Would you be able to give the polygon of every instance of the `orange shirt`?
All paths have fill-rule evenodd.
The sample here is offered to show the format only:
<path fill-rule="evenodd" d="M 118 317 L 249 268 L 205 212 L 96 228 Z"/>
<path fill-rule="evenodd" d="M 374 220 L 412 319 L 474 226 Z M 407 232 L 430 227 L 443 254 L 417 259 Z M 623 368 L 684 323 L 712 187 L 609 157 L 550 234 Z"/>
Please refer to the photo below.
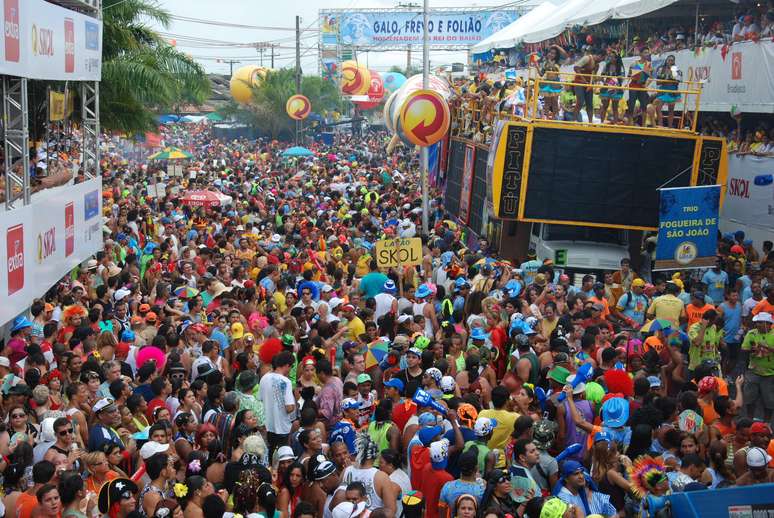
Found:
<path fill-rule="evenodd" d="M 104 482 L 98 485 L 92 475 L 85 479 L 85 488 L 89 491 L 99 494 L 100 489 Z M 106 482 L 116 479 L 119 476 L 117 472 L 111 470 L 106 473 Z"/>
<path fill-rule="evenodd" d="M 751 311 L 752 315 L 756 315 L 761 312 L 766 312 L 774 315 L 774 305 L 768 302 L 767 297 L 758 302 L 756 305 Z"/>
<path fill-rule="evenodd" d="M 30 518 L 34 510 L 38 505 L 38 501 L 36 495 L 30 495 L 23 491 L 17 498 L 16 503 L 16 514 L 17 518 Z"/>
<path fill-rule="evenodd" d="M 719 417 L 719 415 L 714 408 L 714 404 L 711 402 L 705 402 L 699 398 L 698 402 L 702 410 L 704 421 L 706 425 L 710 425 L 714 423 Z"/>
<path fill-rule="evenodd" d="M 713 305 L 707 304 L 701 307 L 697 307 L 691 303 L 685 306 L 685 310 L 688 318 L 687 328 L 700 321 L 704 313 L 711 309 L 715 309 Z"/>
<path fill-rule="evenodd" d="M 607 319 L 610 314 L 609 304 L 606 298 L 598 298 L 595 296 L 588 298 L 589 302 L 601 304 L 604 308 L 600 318 Z"/>

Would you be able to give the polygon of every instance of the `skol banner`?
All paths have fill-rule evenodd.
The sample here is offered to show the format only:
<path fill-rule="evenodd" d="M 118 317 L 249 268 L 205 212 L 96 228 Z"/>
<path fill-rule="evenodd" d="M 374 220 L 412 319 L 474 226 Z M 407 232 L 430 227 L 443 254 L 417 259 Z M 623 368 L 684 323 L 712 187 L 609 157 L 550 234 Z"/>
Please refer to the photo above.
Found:
<path fill-rule="evenodd" d="M 669 270 L 711 267 L 715 264 L 717 251 L 717 236 L 720 195 L 720 185 L 660 189 L 659 232 L 658 230 L 655 270 Z"/>
<path fill-rule="evenodd" d="M 363 10 L 359 11 L 335 12 L 330 11 L 321 13 L 322 21 L 321 28 L 324 43 L 338 42 L 345 45 L 370 46 L 388 45 L 393 47 L 397 45 L 421 45 L 423 37 L 423 17 L 421 11 L 400 11 Z M 507 26 L 518 18 L 517 11 L 480 11 L 433 11 L 428 22 L 428 32 L 431 45 L 473 45 Z"/>
<path fill-rule="evenodd" d="M 3 17 L 4 45 L 0 45 L 0 74 L 44 80 L 101 80 L 102 22 L 95 18 L 40 0 L 2 0 L 4 5 Z"/>

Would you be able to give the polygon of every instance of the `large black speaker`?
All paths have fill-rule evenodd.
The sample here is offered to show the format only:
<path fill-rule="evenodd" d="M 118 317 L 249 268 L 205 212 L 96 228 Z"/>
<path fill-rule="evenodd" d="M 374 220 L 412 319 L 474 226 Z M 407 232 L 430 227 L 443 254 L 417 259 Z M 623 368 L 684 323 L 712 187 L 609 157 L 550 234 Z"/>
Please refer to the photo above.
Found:
<path fill-rule="evenodd" d="M 539 220 L 566 223 L 653 228 L 658 226 L 659 197 L 658 188 L 690 186 L 697 139 L 695 135 L 676 136 L 651 134 L 628 130 L 599 131 L 576 128 L 546 127 L 534 126 L 532 135 L 525 195 L 522 201 L 524 205 L 522 220 Z"/>

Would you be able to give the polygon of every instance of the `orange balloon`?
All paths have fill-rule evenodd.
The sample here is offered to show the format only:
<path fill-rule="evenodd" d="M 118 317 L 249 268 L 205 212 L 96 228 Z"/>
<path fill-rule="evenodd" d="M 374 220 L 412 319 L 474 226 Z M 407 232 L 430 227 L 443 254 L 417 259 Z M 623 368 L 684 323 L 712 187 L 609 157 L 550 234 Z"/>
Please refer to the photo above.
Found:
<path fill-rule="evenodd" d="M 290 97 L 286 103 L 286 111 L 289 117 L 294 120 L 304 120 L 311 112 L 311 104 L 308 98 L 302 95 L 298 94 Z"/>
<path fill-rule="evenodd" d="M 450 111 L 447 103 L 440 94 L 432 90 L 416 90 L 408 95 L 400 109 L 400 126 L 405 137 L 413 144 L 425 147 L 433 144 L 441 140 L 449 130 L 450 120 Z"/>

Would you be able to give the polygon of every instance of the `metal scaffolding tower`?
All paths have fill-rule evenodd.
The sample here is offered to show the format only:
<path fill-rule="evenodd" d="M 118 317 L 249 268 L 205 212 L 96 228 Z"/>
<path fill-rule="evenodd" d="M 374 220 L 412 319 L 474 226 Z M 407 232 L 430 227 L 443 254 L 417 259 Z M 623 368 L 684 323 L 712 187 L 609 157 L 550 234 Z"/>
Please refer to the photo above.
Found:
<path fill-rule="evenodd" d="M 3 83 L 4 134 L 5 169 L 6 173 L 5 192 L 5 209 L 10 210 L 17 206 L 29 204 L 31 195 L 29 160 L 29 135 L 27 78 L 4 76 Z"/>

